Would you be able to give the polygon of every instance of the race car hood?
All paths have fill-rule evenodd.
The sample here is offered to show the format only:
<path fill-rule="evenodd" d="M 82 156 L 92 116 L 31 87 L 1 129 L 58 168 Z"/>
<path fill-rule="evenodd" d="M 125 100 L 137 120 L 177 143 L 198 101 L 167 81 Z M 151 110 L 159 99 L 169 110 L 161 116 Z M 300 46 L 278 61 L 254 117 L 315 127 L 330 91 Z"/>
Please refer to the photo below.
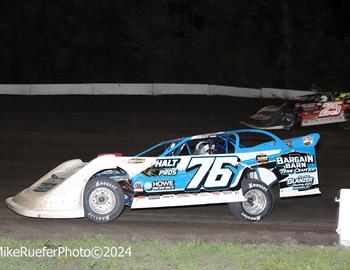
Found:
<path fill-rule="evenodd" d="M 284 105 L 284 104 L 280 105 L 272 105 L 266 106 L 262 108 L 255 114 L 249 117 L 251 118 L 251 119 L 259 121 L 267 121 L 271 119 L 275 113 L 281 110 Z"/>
<path fill-rule="evenodd" d="M 288 102 L 280 105 L 272 105 L 266 106 L 262 108 L 248 119 L 244 121 L 241 121 L 240 123 L 251 128 L 267 129 L 282 129 L 283 127 L 281 124 L 281 114 L 285 111 L 288 106 Z"/>
<path fill-rule="evenodd" d="M 29 187 L 22 191 L 12 198 L 8 198 L 6 202 L 9 208 L 20 214 L 35 217 L 49 217 L 49 211 L 56 211 L 62 208 L 60 202 L 70 198 L 71 189 L 65 191 L 64 184 L 65 182 L 84 168 L 88 164 L 83 162 L 79 159 L 75 159 L 73 160 L 67 161 L 61 164 L 52 170 L 39 179 Z M 69 210 L 65 207 L 68 212 L 72 212 L 73 215 L 80 215 L 76 213 L 77 209 L 73 206 L 77 203 L 70 201 L 72 205 Z"/>

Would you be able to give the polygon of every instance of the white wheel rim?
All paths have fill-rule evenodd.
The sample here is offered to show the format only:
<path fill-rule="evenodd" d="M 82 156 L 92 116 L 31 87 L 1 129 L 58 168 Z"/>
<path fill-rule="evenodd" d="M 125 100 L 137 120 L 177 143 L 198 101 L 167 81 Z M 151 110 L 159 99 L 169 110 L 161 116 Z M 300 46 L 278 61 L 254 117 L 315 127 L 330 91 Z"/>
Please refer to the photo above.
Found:
<path fill-rule="evenodd" d="M 249 214 L 253 215 L 257 215 L 261 213 L 265 209 L 267 202 L 265 195 L 262 191 L 255 189 L 254 190 L 250 190 L 243 196 L 245 197 L 247 201 L 243 202 L 242 205 L 245 211 Z"/>
<path fill-rule="evenodd" d="M 96 213 L 102 215 L 110 213 L 114 208 L 116 204 L 116 198 L 114 193 L 109 189 L 105 187 L 101 187 L 94 190 L 93 190 L 89 197 L 89 205 L 92 210 Z"/>

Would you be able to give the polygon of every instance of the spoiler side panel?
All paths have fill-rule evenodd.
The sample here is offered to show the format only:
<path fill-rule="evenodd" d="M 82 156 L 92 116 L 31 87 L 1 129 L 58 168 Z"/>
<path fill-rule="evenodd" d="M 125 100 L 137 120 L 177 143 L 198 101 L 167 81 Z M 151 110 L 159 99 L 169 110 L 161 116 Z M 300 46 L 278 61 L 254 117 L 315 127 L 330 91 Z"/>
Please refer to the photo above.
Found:
<path fill-rule="evenodd" d="M 289 140 L 290 145 L 294 150 L 294 152 L 282 155 L 276 159 L 276 164 L 279 172 L 284 178 L 279 182 L 280 188 L 280 197 L 291 197 L 309 195 L 320 194 L 317 163 L 316 152 L 315 147 L 321 136 L 316 133 L 314 134 L 310 134 L 306 136 L 295 138 Z"/>

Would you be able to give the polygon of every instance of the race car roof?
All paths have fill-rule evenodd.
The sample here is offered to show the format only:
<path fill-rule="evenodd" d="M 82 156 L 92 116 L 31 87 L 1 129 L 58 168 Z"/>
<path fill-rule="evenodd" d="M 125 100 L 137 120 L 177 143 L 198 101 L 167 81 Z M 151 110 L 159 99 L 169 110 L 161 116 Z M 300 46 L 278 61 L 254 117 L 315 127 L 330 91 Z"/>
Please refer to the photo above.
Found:
<path fill-rule="evenodd" d="M 165 146 L 162 154 L 160 156 L 165 155 L 170 152 L 177 148 L 180 145 L 189 141 L 200 139 L 205 139 L 214 138 L 218 136 L 231 135 L 237 136 L 238 139 L 239 137 L 239 133 L 247 132 L 248 133 L 258 133 L 267 135 L 276 141 L 282 141 L 282 140 L 272 133 L 268 132 L 264 130 L 256 129 L 243 129 L 239 130 L 234 130 L 222 132 L 210 133 L 191 136 L 174 139 L 161 142 L 155 145 L 136 155 L 137 156 L 143 156 L 153 150 L 159 147 L 164 146 Z"/>

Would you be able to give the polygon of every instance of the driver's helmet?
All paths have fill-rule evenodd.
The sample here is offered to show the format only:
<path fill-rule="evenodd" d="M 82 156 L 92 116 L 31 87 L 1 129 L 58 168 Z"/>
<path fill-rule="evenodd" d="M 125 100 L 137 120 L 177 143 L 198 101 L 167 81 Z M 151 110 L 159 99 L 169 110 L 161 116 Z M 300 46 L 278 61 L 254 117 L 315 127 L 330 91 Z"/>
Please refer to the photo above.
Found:
<path fill-rule="evenodd" d="M 219 152 L 219 147 L 216 142 L 212 142 L 210 146 L 210 153 L 213 154 L 218 154 Z"/>
<path fill-rule="evenodd" d="M 208 141 L 202 141 L 198 143 L 197 144 L 195 148 L 194 154 L 197 155 L 207 155 L 209 154 L 210 146 Z"/>
<path fill-rule="evenodd" d="M 326 102 L 328 99 L 326 95 L 321 95 L 319 99 L 319 102 Z"/>

